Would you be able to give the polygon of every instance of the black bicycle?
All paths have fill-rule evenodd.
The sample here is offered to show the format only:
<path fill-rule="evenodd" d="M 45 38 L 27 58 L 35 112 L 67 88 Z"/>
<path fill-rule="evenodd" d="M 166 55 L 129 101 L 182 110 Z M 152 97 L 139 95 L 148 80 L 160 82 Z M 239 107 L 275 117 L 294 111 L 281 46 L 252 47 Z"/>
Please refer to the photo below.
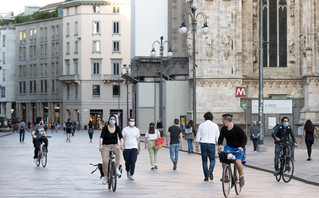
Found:
<path fill-rule="evenodd" d="M 221 162 L 221 163 L 225 163 L 223 170 L 221 182 L 222 182 L 222 188 L 224 196 L 226 197 L 229 195 L 231 188 L 235 187 L 235 191 L 238 196 L 240 193 L 242 188 L 240 187 L 239 178 L 240 180 L 239 175 L 235 161 L 236 161 L 236 159 L 235 155 L 232 154 L 240 152 L 238 151 L 220 151 L 219 154 L 219 158 Z M 233 164 L 233 172 L 232 169 L 232 165 L 230 164 Z"/>
<path fill-rule="evenodd" d="M 105 150 L 109 151 L 109 154 L 110 158 L 108 164 L 108 174 L 107 172 L 108 180 L 108 189 L 111 189 L 111 187 L 114 193 L 116 190 L 117 184 L 117 180 L 118 176 L 120 178 L 122 173 L 122 167 L 120 164 L 119 169 L 121 174 L 119 176 L 117 175 L 116 170 L 116 157 L 114 153 L 114 151 L 119 150 L 119 148 L 115 149 L 109 149 L 103 148 L 103 150 Z"/>
<path fill-rule="evenodd" d="M 47 150 L 44 142 L 42 142 L 39 149 L 38 153 L 38 157 L 36 163 L 36 164 L 39 168 L 40 164 L 41 163 L 43 167 L 46 167 L 47 163 Z"/>
<path fill-rule="evenodd" d="M 282 178 L 285 183 L 287 183 L 292 179 L 294 171 L 294 163 L 292 159 L 289 155 L 289 146 L 291 146 L 291 143 L 285 142 L 287 143 L 276 143 L 283 146 L 282 150 L 281 150 L 279 159 L 278 160 L 278 165 L 279 169 L 277 174 L 276 175 L 276 180 L 279 182 L 281 179 Z"/>

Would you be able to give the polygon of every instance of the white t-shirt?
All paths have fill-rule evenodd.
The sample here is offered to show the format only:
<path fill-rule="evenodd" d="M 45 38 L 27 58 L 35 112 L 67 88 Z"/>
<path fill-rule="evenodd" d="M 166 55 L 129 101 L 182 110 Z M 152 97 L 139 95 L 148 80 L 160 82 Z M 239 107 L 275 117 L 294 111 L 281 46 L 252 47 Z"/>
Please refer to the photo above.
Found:
<path fill-rule="evenodd" d="M 140 130 L 136 127 L 130 128 L 132 127 L 126 126 L 128 127 L 123 128 L 122 132 L 122 136 L 126 137 L 125 138 L 125 143 L 124 148 L 127 149 L 131 149 L 135 148 L 138 149 L 138 145 L 137 138 L 141 137 L 140 136 Z"/>
<path fill-rule="evenodd" d="M 145 137 L 149 139 L 147 140 L 155 140 L 159 137 L 160 137 L 159 131 L 156 129 L 154 134 L 149 134 L 149 131 L 146 132 Z"/>

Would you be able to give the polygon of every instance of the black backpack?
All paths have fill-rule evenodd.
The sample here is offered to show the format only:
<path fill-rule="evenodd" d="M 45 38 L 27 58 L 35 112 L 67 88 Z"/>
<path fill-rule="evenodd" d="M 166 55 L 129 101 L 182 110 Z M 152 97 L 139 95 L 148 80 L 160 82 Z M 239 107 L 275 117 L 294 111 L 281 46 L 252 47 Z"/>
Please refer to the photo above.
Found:
<path fill-rule="evenodd" d="M 67 122 L 66 126 L 68 130 L 71 129 L 71 123 L 69 122 Z"/>

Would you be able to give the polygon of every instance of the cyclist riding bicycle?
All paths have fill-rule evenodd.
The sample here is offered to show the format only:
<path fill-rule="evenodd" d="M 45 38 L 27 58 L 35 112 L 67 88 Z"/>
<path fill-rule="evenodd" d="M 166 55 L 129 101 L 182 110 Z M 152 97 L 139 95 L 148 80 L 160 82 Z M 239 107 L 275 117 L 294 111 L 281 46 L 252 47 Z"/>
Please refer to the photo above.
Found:
<path fill-rule="evenodd" d="M 120 147 L 123 151 L 123 138 L 120 127 L 117 126 L 116 120 L 117 120 L 115 116 L 111 115 L 109 118 L 108 123 L 103 128 L 100 136 L 99 143 L 99 150 L 101 153 L 102 159 L 103 165 L 102 163 L 103 169 L 104 177 L 102 177 L 102 183 L 103 185 L 107 184 L 108 179 L 107 175 L 108 171 L 108 167 L 109 157 L 110 156 L 109 151 L 110 149 L 114 149 L 114 153 L 116 157 L 116 173 L 119 177 L 121 174 L 119 169 L 121 156 Z M 120 142 L 121 148 L 118 144 L 118 139 L 120 139 Z"/>
<path fill-rule="evenodd" d="M 280 153 L 283 148 L 285 143 L 289 142 L 289 133 L 293 141 L 295 147 L 299 146 L 298 145 L 296 142 L 296 140 L 292 129 L 289 125 L 289 118 L 287 117 L 283 117 L 281 121 L 282 121 L 282 124 L 276 127 L 272 136 L 275 140 L 275 151 L 274 166 L 275 170 L 274 174 L 275 176 L 278 175 L 278 161 Z"/>
<path fill-rule="evenodd" d="M 237 125 L 232 122 L 232 117 L 234 117 L 230 114 L 226 114 L 222 115 L 222 121 L 225 126 L 221 128 L 219 137 L 218 142 L 218 149 L 217 147 L 218 153 L 221 149 L 224 138 L 226 139 L 226 146 L 224 146 L 224 151 L 240 151 L 238 152 L 232 153 L 235 155 L 236 159 L 235 163 L 238 169 L 239 175 L 239 179 L 240 187 L 243 187 L 245 183 L 244 176 L 244 168 L 243 164 L 244 156 L 246 150 L 245 146 L 247 142 L 247 138 L 245 132 Z"/>
<path fill-rule="evenodd" d="M 36 163 L 38 159 L 38 152 L 43 141 L 45 144 L 47 152 L 48 150 L 48 143 L 47 134 L 43 127 L 43 122 L 41 117 L 37 117 L 36 120 L 36 125 L 32 128 L 31 132 L 32 138 L 33 136 L 34 152 L 34 162 Z"/>

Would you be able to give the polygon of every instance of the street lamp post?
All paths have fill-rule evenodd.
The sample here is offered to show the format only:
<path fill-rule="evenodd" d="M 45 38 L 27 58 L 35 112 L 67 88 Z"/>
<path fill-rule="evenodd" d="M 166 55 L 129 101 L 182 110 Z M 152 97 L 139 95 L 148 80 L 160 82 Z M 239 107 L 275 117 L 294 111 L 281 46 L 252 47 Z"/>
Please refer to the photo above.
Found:
<path fill-rule="evenodd" d="M 129 84 L 128 80 L 125 80 L 126 84 L 127 98 L 127 105 L 126 103 L 127 109 L 127 121 L 130 117 L 129 112 L 129 95 L 128 97 L 129 93 L 128 88 L 128 82 Z M 128 75 L 129 73 L 130 65 L 127 66 L 127 64 L 124 64 L 123 67 L 125 69 L 125 73 Z"/>
<path fill-rule="evenodd" d="M 204 35 L 208 34 L 210 30 L 207 24 L 207 19 L 206 15 L 202 12 L 200 12 L 196 14 L 196 7 L 192 6 L 194 7 L 191 7 L 191 13 L 189 12 L 184 13 L 181 27 L 179 28 L 179 32 L 182 34 L 186 34 L 188 30 L 185 24 L 185 16 L 188 15 L 191 17 L 192 30 L 193 40 L 193 120 L 195 128 L 196 126 L 196 45 L 195 47 L 196 42 L 195 39 L 197 27 L 197 18 L 200 14 L 204 19 L 204 24 L 202 28 L 201 33 Z"/>
<path fill-rule="evenodd" d="M 163 88 L 163 62 L 162 64 L 163 58 L 164 44 L 167 43 L 169 49 L 167 53 L 168 58 L 169 57 L 172 57 L 173 53 L 172 53 L 170 45 L 168 41 L 163 41 L 163 36 L 161 36 L 160 39 L 160 41 L 157 40 L 153 42 L 152 47 L 151 54 L 150 54 L 153 59 L 156 56 L 155 45 L 157 43 L 159 44 L 160 56 L 160 62 L 161 66 L 160 73 L 160 98 L 159 96 L 160 102 L 160 113 L 159 117 L 162 122 L 163 123 Z"/>

